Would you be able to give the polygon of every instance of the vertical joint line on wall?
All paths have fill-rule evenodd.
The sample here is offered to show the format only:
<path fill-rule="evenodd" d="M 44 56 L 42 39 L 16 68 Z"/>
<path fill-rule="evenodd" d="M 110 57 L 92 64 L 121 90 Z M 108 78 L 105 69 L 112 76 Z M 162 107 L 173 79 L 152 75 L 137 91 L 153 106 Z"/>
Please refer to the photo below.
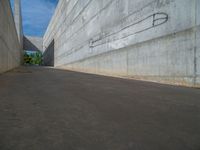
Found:
<path fill-rule="evenodd" d="M 126 54 L 126 75 L 129 76 L 129 58 L 128 54 L 129 54 L 127 49 Z"/>
<path fill-rule="evenodd" d="M 194 22 L 194 84 L 193 82 L 194 86 L 196 85 L 197 71 L 197 49 L 196 44 L 197 44 L 196 39 L 197 37 L 196 36 L 197 28 L 196 30 L 197 22 L 197 0 L 195 0 L 194 3 L 195 11 L 195 13 L 194 17 L 195 15 Z"/>

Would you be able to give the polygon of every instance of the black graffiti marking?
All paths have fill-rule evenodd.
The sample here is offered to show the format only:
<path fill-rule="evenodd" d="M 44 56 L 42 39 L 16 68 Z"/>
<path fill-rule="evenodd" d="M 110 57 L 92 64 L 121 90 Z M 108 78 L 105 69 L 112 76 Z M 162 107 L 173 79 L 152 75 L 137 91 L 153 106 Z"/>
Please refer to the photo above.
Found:
<path fill-rule="evenodd" d="M 109 42 L 111 42 L 126 38 L 132 35 L 140 33 L 148 30 L 161 25 L 167 22 L 169 18 L 167 13 L 162 12 L 158 12 L 160 13 L 155 13 L 135 23 L 133 23 L 117 31 L 103 36 L 98 36 L 100 37 L 96 39 L 92 39 L 89 44 L 91 48 L 99 46 L 105 44 Z M 129 34 L 120 38 L 117 38 L 110 41 L 105 41 L 95 45 L 95 43 L 100 41 L 104 39 L 117 34 L 121 32 L 126 29 L 141 23 L 149 19 L 152 18 L 152 25 L 148 27 L 138 31 L 131 34 Z"/>
<path fill-rule="evenodd" d="M 113 0 L 111 1 L 103 8 L 96 14 L 92 17 L 85 23 L 84 23 L 82 27 L 80 28 L 75 32 L 68 38 L 67 38 L 65 42 L 66 42 L 76 35 L 86 26 L 91 22 L 91 20 L 95 19 L 97 16 L 97 14 L 101 14 L 101 12 L 102 12 L 108 8 L 113 2 L 116 2 L 116 0 Z M 59 58 L 62 57 L 60 58 L 64 57 L 64 55 L 68 56 L 69 55 L 76 51 L 79 51 L 80 49 L 80 47 L 84 47 L 84 45 L 89 43 L 89 47 L 92 48 L 92 43 L 94 40 L 95 39 L 91 40 L 93 39 L 88 40 L 88 39 L 86 40 L 79 45 L 78 48 L 72 48 L 66 52 L 61 54 L 58 56 Z M 131 13 L 127 16 L 122 19 L 122 21 L 126 20 L 126 19 L 135 14 L 140 10 L 144 10 L 143 9 L 156 3 L 159 0 L 156 0 L 152 1 L 148 3 L 143 7 L 138 10 L 135 11 Z M 66 30 L 65 29 L 61 35 L 65 33 Z"/>
<path fill-rule="evenodd" d="M 157 14 L 153 14 L 153 25 L 154 27 L 160 25 L 161 25 L 167 22 L 168 20 L 168 15 L 165 13 L 155 13 Z"/>

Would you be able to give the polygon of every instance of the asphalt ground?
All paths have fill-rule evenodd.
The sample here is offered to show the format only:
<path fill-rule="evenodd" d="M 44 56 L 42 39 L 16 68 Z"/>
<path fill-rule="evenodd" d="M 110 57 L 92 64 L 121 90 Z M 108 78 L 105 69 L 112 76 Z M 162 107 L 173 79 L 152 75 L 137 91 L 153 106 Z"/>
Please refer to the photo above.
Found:
<path fill-rule="evenodd" d="M 200 89 L 189 88 L 158 84 L 154 83 L 101 76 L 43 67 L 21 67 L 11 71 L 0 75 L 0 150 L 200 150 Z"/>

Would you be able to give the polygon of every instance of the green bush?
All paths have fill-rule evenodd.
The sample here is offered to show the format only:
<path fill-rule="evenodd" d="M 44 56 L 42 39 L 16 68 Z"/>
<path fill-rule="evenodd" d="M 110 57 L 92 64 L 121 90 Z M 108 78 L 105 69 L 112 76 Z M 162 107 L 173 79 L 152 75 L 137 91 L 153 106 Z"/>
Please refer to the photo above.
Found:
<path fill-rule="evenodd" d="M 24 64 L 35 65 L 41 65 L 42 63 L 42 53 L 40 52 L 31 53 L 25 52 L 24 55 Z"/>

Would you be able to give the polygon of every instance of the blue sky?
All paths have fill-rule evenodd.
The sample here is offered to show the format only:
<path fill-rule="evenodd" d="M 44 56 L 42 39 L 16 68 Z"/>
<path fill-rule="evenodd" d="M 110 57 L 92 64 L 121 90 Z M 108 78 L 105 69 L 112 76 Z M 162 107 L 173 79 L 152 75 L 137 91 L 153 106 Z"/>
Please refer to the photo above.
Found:
<path fill-rule="evenodd" d="M 44 34 L 51 18 L 53 14 L 57 4 L 58 0 L 21 0 L 22 6 L 23 27 L 24 36 L 25 35 L 34 36 L 38 36 L 42 37 Z M 13 1 L 15 0 L 11 0 L 11 4 L 13 5 Z"/>

